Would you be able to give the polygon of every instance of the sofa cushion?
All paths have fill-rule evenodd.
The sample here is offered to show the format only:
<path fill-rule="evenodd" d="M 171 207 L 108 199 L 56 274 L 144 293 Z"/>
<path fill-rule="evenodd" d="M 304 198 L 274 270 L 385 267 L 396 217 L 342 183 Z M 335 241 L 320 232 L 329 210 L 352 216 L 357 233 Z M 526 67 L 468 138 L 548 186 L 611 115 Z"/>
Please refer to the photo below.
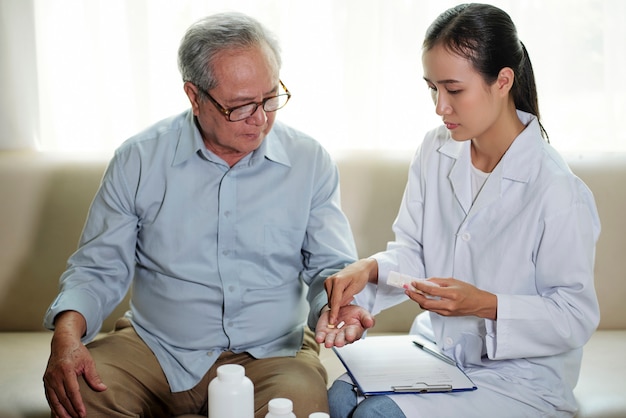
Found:
<path fill-rule="evenodd" d="M 0 332 L 0 418 L 49 418 L 50 414 L 43 388 L 43 377 L 50 349 L 50 340 L 53 333 L 45 332 Z"/>

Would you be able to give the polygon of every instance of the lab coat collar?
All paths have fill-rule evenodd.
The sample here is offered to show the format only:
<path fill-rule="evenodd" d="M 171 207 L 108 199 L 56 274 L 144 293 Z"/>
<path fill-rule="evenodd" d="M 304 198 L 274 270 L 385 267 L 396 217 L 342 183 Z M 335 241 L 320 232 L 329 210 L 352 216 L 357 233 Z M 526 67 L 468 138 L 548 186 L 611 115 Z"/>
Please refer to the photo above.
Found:
<path fill-rule="evenodd" d="M 502 178 L 514 181 L 526 183 L 536 174 L 540 161 L 539 157 L 543 148 L 547 143 L 542 136 L 538 120 L 535 116 L 518 110 L 517 113 L 519 118 L 526 127 L 518 136 L 511 145 L 503 157 L 498 165 L 502 166 Z"/>
<path fill-rule="evenodd" d="M 449 137 L 439 149 L 441 153 L 455 160 L 449 174 L 449 179 L 456 197 L 466 214 L 470 215 L 489 205 L 500 198 L 504 182 L 509 181 L 527 183 L 536 171 L 539 163 L 538 155 L 544 143 L 536 117 L 526 112 L 517 111 L 519 119 L 527 126 L 513 142 L 498 164 L 494 169 L 485 183 L 475 202 L 472 202 L 471 183 L 471 158 L 470 141 L 458 142 Z"/>

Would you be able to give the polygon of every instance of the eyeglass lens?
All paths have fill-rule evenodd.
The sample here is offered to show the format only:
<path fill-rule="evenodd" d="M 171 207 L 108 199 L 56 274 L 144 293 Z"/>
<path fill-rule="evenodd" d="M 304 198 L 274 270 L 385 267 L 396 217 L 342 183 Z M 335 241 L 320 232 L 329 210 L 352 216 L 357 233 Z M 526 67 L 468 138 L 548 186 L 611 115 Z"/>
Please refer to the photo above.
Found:
<path fill-rule="evenodd" d="M 231 110 L 229 117 L 231 121 L 236 121 L 245 119 L 253 115 L 256 111 L 259 105 L 255 103 L 250 103 L 250 104 L 235 108 Z M 263 110 L 267 112 L 272 112 L 277 110 L 283 107 L 287 102 L 289 97 L 286 93 L 266 99 L 263 103 Z"/>

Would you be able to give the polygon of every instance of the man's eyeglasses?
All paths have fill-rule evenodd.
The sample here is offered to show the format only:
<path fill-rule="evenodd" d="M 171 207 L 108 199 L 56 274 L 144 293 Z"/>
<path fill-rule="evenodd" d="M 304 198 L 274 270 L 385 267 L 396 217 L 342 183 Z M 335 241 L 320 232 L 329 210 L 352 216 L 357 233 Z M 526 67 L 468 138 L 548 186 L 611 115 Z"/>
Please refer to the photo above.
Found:
<path fill-rule="evenodd" d="M 291 97 L 291 94 L 283 83 L 283 82 L 279 80 L 280 85 L 285 93 L 279 94 L 275 96 L 269 97 L 260 102 L 254 102 L 227 109 L 220 104 L 203 88 L 197 85 L 197 88 L 205 95 L 206 95 L 216 108 L 227 117 L 228 121 L 233 122 L 241 121 L 250 117 L 256 112 L 259 106 L 261 106 L 265 112 L 273 112 L 278 110 L 285 106 Z"/>

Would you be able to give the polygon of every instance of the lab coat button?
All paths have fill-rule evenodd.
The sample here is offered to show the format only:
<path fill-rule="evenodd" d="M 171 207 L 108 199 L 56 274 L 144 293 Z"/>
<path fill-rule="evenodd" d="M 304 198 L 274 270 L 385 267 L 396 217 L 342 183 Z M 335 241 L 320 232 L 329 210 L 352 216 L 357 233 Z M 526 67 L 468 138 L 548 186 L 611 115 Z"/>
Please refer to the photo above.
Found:
<path fill-rule="evenodd" d="M 461 235 L 462 240 L 467 241 L 469 241 L 471 238 L 471 234 L 468 232 L 466 232 Z"/>
<path fill-rule="evenodd" d="M 453 345 L 454 341 L 451 337 L 446 337 L 444 340 L 444 347 L 447 348 Z"/>

